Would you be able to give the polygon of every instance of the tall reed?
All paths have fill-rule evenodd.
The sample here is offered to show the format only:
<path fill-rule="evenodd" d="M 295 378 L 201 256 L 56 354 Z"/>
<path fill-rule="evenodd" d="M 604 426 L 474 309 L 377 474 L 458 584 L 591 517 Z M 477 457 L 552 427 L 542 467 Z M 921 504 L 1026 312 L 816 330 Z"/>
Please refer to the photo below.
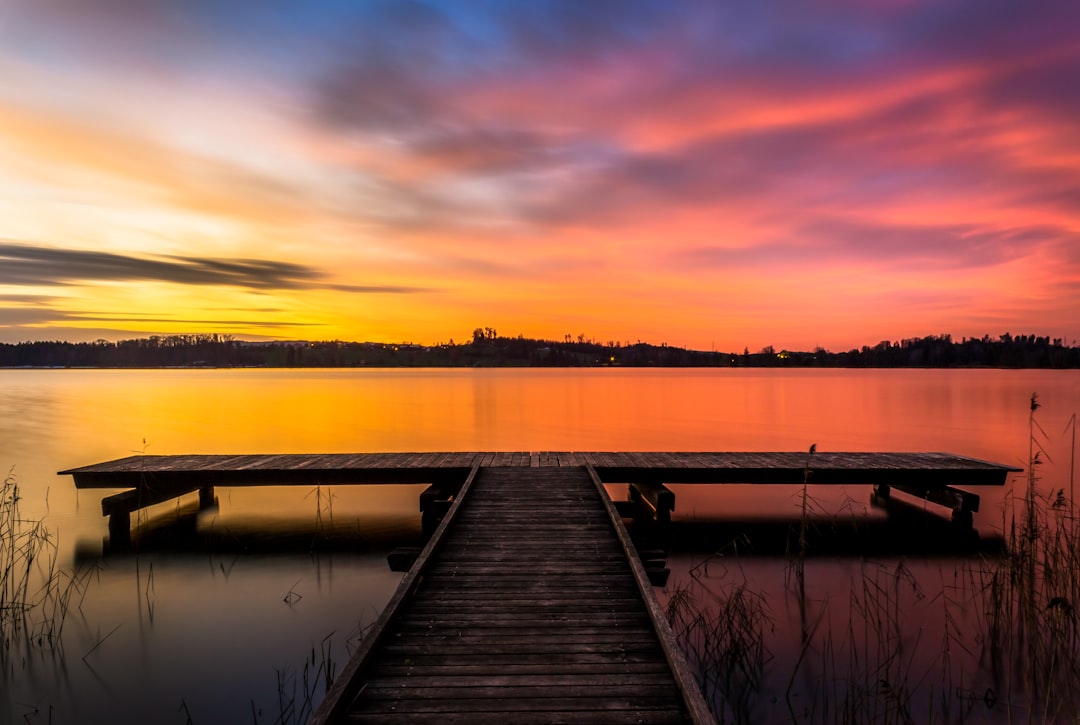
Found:
<path fill-rule="evenodd" d="M 21 645 L 46 647 L 55 650 L 60 647 L 61 635 L 73 595 L 81 590 L 82 577 L 62 571 L 59 566 L 56 539 L 41 520 L 26 519 L 20 512 L 20 490 L 13 472 L 9 471 L 0 487 L 0 666 L 14 662 L 13 652 Z"/>
<path fill-rule="evenodd" d="M 1080 630 L 1075 609 L 1080 599 L 1080 524 L 1075 515 L 1075 505 L 1062 489 L 1043 492 L 1039 473 L 1045 461 L 1052 461 L 1047 449 L 1048 436 L 1035 415 L 1041 406 L 1036 395 L 1031 396 L 1029 409 L 1028 469 L 1019 517 L 1014 505 L 1009 522 L 1005 557 L 980 571 L 985 615 L 978 624 L 998 690 L 1004 693 L 1009 712 L 1022 712 L 1031 721 L 1052 722 L 1071 713 L 1080 712 Z M 1075 437 L 1071 449 L 1075 457 Z"/>
<path fill-rule="evenodd" d="M 309 655 L 298 672 L 291 668 L 275 669 L 277 702 L 277 713 L 272 721 L 273 725 L 301 725 L 309 720 L 312 714 L 332 685 L 336 674 L 337 666 L 331 654 L 334 631 L 320 641 L 318 652 L 313 645 Z M 251 699 L 252 723 L 259 725 L 262 712 Z"/>
<path fill-rule="evenodd" d="M 673 590 L 668 599 L 666 614 L 685 654 L 697 671 L 700 685 L 708 703 L 715 703 L 719 720 L 749 723 L 757 721 L 756 699 L 761 695 L 766 665 L 772 656 L 765 643 L 765 630 L 773 626 L 763 596 L 751 590 L 746 581 L 733 585 L 726 585 L 719 591 L 708 589 L 712 604 L 703 608 L 697 605 L 706 589 L 694 573 L 691 582 Z"/>

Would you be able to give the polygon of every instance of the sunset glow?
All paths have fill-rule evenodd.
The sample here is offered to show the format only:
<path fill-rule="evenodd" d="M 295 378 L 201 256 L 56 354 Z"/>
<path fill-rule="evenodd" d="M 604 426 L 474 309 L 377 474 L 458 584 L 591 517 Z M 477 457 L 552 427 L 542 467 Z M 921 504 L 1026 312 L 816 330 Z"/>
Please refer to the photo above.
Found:
<path fill-rule="evenodd" d="M 1072 2 L 747 2 L 347 2 L 146 0 L 15 0 L 0 7 L 0 341 L 116 339 L 186 332 L 227 332 L 240 338 L 438 342 L 467 340 L 476 326 L 551 340 L 581 333 L 598 340 L 663 342 L 700 349 L 846 349 L 883 340 L 947 333 L 957 337 L 1012 332 L 1080 339 L 1080 4 Z"/>

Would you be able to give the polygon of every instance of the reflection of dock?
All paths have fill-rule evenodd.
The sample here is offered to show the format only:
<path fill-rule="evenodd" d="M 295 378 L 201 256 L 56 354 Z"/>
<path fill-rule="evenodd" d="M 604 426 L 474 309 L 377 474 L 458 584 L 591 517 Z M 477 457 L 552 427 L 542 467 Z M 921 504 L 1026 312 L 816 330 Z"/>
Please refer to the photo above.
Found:
<path fill-rule="evenodd" d="M 213 501 L 213 486 L 397 484 L 429 483 L 419 500 L 428 527 L 435 530 L 377 624 L 335 682 L 313 722 L 658 722 L 709 722 L 711 718 L 653 595 L 646 570 L 621 522 L 621 516 L 664 523 L 675 506 L 674 493 L 664 485 L 718 483 L 872 485 L 880 497 L 893 488 L 952 508 L 954 521 L 970 522 L 979 497 L 955 486 L 1003 485 L 1012 467 L 939 453 L 413 453 L 379 454 L 200 456 L 137 456 L 68 471 L 78 488 L 127 488 L 102 500 L 112 531 L 127 534 L 130 512 L 197 491 L 202 502 Z M 628 483 L 629 501 L 614 503 L 607 497 L 603 483 Z"/>

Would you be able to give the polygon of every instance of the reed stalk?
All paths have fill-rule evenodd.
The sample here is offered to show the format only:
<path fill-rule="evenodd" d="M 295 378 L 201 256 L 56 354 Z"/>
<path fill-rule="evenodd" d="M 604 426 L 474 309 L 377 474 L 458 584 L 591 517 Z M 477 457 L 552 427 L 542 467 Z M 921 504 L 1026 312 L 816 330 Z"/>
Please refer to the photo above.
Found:
<path fill-rule="evenodd" d="M 322 639 L 317 650 L 314 645 L 298 673 L 289 667 L 279 670 L 275 668 L 276 686 L 278 709 L 277 717 L 273 721 L 274 725 L 300 725 L 307 722 L 333 683 L 336 672 L 336 665 L 332 656 L 332 638 L 336 632 L 332 632 Z M 258 724 L 258 713 L 252 701 L 253 721 Z"/>
<path fill-rule="evenodd" d="M 751 590 L 745 580 L 735 583 L 722 581 L 719 588 L 708 587 L 700 581 L 696 568 L 689 584 L 673 589 L 668 599 L 666 615 L 678 637 L 683 650 L 697 671 L 700 685 L 709 703 L 718 703 L 718 718 L 725 722 L 746 723 L 756 722 L 756 700 L 761 693 L 766 667 L 772 656 L 765 643 L 765 632 L 772 629 L 773 625 L 763 596 Z M 703 609 L 696 605 L 705 595 L 711 603 Z"/>
<path fill-rule="evenodd" d="M 20 513 L 21 493 L 13 471 L 9 471 L 0 485 L 0 666 L 10 666 L 16 659 L 15 652 L 22 647 L 36 646 L 56 650 L 60 647 L 62 630 L 74 594 L 80 590 L 85 577 L 63 572 L 59 566 L 57 541 L 41 520 L 29 520 Z"/>

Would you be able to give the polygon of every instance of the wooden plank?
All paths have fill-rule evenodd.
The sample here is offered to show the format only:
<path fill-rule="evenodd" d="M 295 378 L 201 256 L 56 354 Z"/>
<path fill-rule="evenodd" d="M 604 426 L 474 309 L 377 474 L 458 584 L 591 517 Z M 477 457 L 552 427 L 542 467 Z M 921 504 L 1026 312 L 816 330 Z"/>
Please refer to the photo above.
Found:
<path fill-rule="evenodd" d="M 482 592 L 459 591 L 455 588 L 446 588 L 439 592 L 439 600 L 435 608 L 444 604 L 456 607 L 469 608 L 475 606 L 495 606 L 494 602 L 486 601 Z M 536 599 L 537 595 L 533 593 L 519 593 L 513 588 L 505 589 L 505 597 L 501 590 L 499 599 L 506 602 L 506 611 L 517 607 L 527 607 L 530 601 Z M 543 597 L 550 601 L 572 602 L 580 597 L 580 588 L 569 587 L 564 589 L 556 589 L 557 584 L 543 589 Z M 598 589 L 594 588 L 593 591 L 606 600 L 634 599 L 636 594 L 634 590 L 629 588 L 612 588 Z M 417 600 L 416 607 L 429 606 L 426 602 Z M 425 610 L 417 609 L 418 613 Z"/>
<path fill-rule="evenodd" d="M 604 698 L 610 698 L 613 705 L 629 708 L 629 702 L 650 698 L 666 702 L 669 707 L 678 701 L 670 685 L 670 676 L 665 674 L 662 681 L 658 684 L 654 675 L 641 674 L 632 677 L 643 682 L 626 682 L 627 677 L 617 684 L 596 684 L 597 677 L 592 681 L 574 682 L 580 678 L 571 678 L 567 685 L 557 676 L 551 676 L 555 684 L 548 683 L 548 677 L 519 678 L 520 684 L 512 685 L 508 684 L 488 685 L 485 678 L 471 678 L 472 684 L 457 680 L 454 685 L 436 686 L 424 681 L 410 682 L 377 678 L 367 680 L 362 695 L 364 703 L 384 699 L 400 702 L 403 698 L 413 702 L 428 700 L 448 701 L 466 699 L 477 700 L 483 698 L 492 708 L 501 711 L 515 711 L 520 701 L 538 698 L 548 699 L 571 698 L 592 701 L 597 699 L 598 690 L 603 692 Z M 593 702 L 582 702 L 586 709 L 596 709 Z"/>
<path fill-rule="evenodd" d="M 615 638 L 620 641 L 624 637 L 633 635 L 618 631 L 622 629 L 629 630 L 640 629 L 643 635 L 647 634 L 650 623 L 647 618 L 629 618 L 620 616 L 617 620 L 621 627 L 613 628 L 603 621 L 592 621 L 586 620 L 582 623 L 569 626 L 560 626 L 557 632 L 552 632 L 552 624 L 514 624 L 512 619 L 507 618 L 498 622 L 482 622 L 467 628 L 439 626 L 430 637 L 468 637 L 478 640 L 484 637 L 514 637 L 523 642 L 535 637 L 552 638 L 556 636 L 566 641 L 585 641 L 591 639 L 598 643 L 605 638 Z M 406 619 L 402 623 L 406 628 L 426 625 Z"/>
<path fill-rule="evenodd" d="M 641 612 L 640 599 L 613 600 L 609 603 L 605 598 L 600 601 L 575 603 L 564 600 L 551 603 L 538 604 L 535 609 L 506 607 L 499 608 L 494 605 L 486 609 L 477 607 L 472 607 L 465 611 L 450 611 L 440 610 L 438 604 L 433 603 L 430 610 L 410 611 L 409 621 L 436 624 L 441 620 L 476 621 L 483 625 L 485 616 L 494 627 L 493 619 L 516 621 L 524 626 L 526 621 L 557 618 L 597 619 L 606 618 L 622 618 L 623 613 L 632 614 Z M 429 599 L 441 592 L 428 592 L 425 598 Z M 437 601 L 441 602 L 441 598 L 436 597 Z M 538 596 L 538 601 L 544 600 Z"/>
<path fill-rule="evenodd" d="M 564 675 L 573 677 L 634 674 L 665 674 L 669 672 L 666 663 L 650 662 L 628 662 L 608 663 L 600 662 L 578 663 L 567 663 L 555 658 L 550 658 L 539 662 L 527 663 L 511 662 L 499 663 L 463 664 L 458 663 L 441 665 L 420 663 L 402 664 L 383 664 L 372 671 L 372 677 L 407 677 L 424 678 L 444 676 L 484 676 L 488 675 L 507 676 Z"/>
<path fill-rule="evenodd" d="M 680 721 L 680 711 L 675 707 L 668 709 L 659 709 L 635 712 L 630 720 L 624 711 L 587 711 L 571 710 L 563 711 L 547 710 L 536 712 L 514 712 L 511 719 L 514 725 L 620 725 L 630 722 L 640 725 L 668 725 Z M 411 725 L 506 725 L 509 716 L 503 712 L 491 712 L 389 713 L 384 712 L 376 715 L 352 714 L 348 722 L 367 722 L 391 725 L 395 723 L 407 723 Z"/>
<path fill-rule="evenodd" d="M 674 697 L 635 695 L 631 693 L 623 697 L 584 696 L 556 697 L 541 695 L 535 697 L 499 698 L 470 698 L 458 697 L 451 699 L 443 697 L 431 699 L 424 698 L 360 699 L 361 703 L 371 702 L 370 708 L 358 704 L 357 711 L 383 714 L 393 712 L 398 714 L 409 713 L 435 713 L 458 712 L 481 713 L 502 713 L 566 711 L 583 712 L 609 711 L 623 710 L 631 713 L 656 709 L 671 710 L 678 706 L 678 700 Z M 630 719 L 625 722 L 636 722 Z"/>
<path fill-rule="evenodd" d="M 432 666 L 465 667 L 475 666 L 487 668 L 497 667 L 501 671 L 507 667 L 518 665 L 525 667 L 540 666 L 548 668 L 552 671 L 559 671 L 564 667 L 613 665 L 652 666 L 668 671 L 667 662 L 656 656 L 657 648 L 640 651 L 620 650 L 616 649 L 610 652 L 585 652 L 525 653 L 511 652 L 507 654 L 480 652 L 472 656 L 459 653 L 433 652 L 413 654 L 400 661 L 385 661 L 378 663 L 372 668 L 373 672 L 387 666 Z"/>
<path fill-rule="evenodd" d="M 539 627 L 533 622 L 526 622 L 522 627 L 534 632 L 528 636 L 516 636 L 507 627 L 494 634 L 485 630 L 477 630 L 454 623 L 439 624 L 433 632 L 427 632 L 416 642 L 425 646 L 445 648 L 447 652 L 468 649 L 480 651 L 487 647 L 518 647 L 522 653 L 529 652 L 533 646 L 548 647 L 562 644 L 579 646 L 620 644 L 625 647 L 635 645 L 644 647 L 655 643 L 655 635 L 648 629 L 647 622 L 640 627 L 640 632 L 622 633 L 610 626 L 593 628 L 605 630 L 603 634 L 570 636 L 563 629 L 586 629 L 580 625 Z M 399 630 L 399 636 L 408 636 L 419 633 L 412 632 L 406 627 Z M 667 683 L 671 685 L 671 675 L 667 672 Z"/>
<path fill-rule="evenodd" d="M 493 589 L 499 596 L 500 602 L 485 602 L 483 592 L 472 589 L 459 589 L 450 582 L 433 586 L 431 591 L 439 594 L 439 604 L 446 602 L 466 607 L 477 606 L 495 606 L 505 601 L 505 609 L 510 610 L 516 607 L 527 607 L 530 600 L 542 599 L 551 603 L 572 602 L 581 599 L 580 592 L 584 585 L 571 579 L 557 580 L 535 587 L 530 591 L 524 591 L 511 584 Z M 610 600 L 614 602 L 624 599 L 634 600 L 635 596 L 634 590 L 627 587 L 584 587 L 603 597 L 604 601 Z M 428 606 L 428 603 L 417 600 L 416 607 Z"/>
<path fill-rule="evenodd" d="M 461 574 L 481 574 L 505 568 L 509 565 L 523 568 L 534 574 L 562 574 L 566 572 L 606 574 L 614 570 L 622 564 L 622 560 L 613 555 L 601 555 L 591 558 L 559 558 L 549 552 L 546 557 L 541 553 L 527 557 L 515 555 L 471 557 L 466 554 L 459 554 L 459 560 L 451 571 Z"/>

